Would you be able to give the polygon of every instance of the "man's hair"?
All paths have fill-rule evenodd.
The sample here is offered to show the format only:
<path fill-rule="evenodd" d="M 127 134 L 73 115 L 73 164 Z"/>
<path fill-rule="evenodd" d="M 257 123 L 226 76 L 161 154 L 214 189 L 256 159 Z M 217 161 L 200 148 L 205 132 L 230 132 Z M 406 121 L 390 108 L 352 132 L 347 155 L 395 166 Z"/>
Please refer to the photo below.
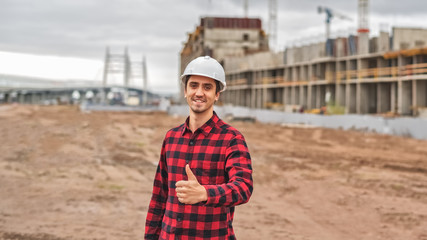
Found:
<path fill-rule="evenodd" d="M 214 79 L 216 87 L 216 91 L 215 93 L 216 95 L 219 91 L 220 93 L 220 85 L 219 81 L 215 80 Z M 187 77 L 186 75 L 185 82 L 185 90 L 187 90 L 187 84 L 189 80 L 192 75 L 188 75 Z"/>

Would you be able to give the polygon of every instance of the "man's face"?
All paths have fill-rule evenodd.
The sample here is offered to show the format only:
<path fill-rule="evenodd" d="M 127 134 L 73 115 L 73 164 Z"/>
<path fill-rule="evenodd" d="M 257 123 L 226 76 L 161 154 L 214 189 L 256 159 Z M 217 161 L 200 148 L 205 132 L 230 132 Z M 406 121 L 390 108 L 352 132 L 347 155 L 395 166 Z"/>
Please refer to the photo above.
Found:
<path fill-rule="evenodd" d="M 213 106 L 216 100 L 218 100 L 220 92 L 216 93 L 216 85 L 215 80 L 207 77 L 194 75 L 189 78 L 186 87 L 185 92 L 185 96 L 188 104 L 191 110 L 195 113 L 202 113 L 208 110 L 213 112 Z"/>

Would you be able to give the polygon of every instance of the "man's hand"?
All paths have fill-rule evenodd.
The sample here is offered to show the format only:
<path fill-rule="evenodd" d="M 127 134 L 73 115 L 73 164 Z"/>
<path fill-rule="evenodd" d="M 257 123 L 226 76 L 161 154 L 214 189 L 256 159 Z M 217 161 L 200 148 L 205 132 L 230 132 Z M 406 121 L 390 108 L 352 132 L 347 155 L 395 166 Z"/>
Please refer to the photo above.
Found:
<path fill-rule="evenodd" d="M 193 204 L 207 200 L 207 194 L 206 190 L 203 186 L 199 184 L 196 177 L 191 170 L 188 164 L 185 167 L 186 173 L 188 177 L 188 180 L 182 180 L 177 182 L 176 185 L 176 191 L 178 199 L 181 203 L 188 204 Z"/>

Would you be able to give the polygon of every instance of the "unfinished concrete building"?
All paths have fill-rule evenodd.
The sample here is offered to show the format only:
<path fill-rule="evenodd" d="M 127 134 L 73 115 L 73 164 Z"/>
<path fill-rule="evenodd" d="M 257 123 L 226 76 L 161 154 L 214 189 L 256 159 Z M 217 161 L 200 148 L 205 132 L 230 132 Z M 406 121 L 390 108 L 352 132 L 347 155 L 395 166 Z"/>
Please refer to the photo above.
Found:
<path fill-rule="evenodd" d="M 198 56 L 208 55 L 217 59 L 223 66 L 225 57 L 235 57 L 244 56 L 253 53 L 269 50 L 268 42 L 268 38 L 262 28 L 262 23 L 260 18 L 235 18 L 213 17 L 202 17 L 199 24 L 193 32 L 188 34 L 188 40 L 184 44 L 183 48 L 180 54 L 180 71 L 182 73 L 189 62 Z"/>
<path fill-rule="evenodd" d="M 225 65 L 228 88 L 221 97 L 223 102 L 254 108 L 274 108 L 292 112 L 298 109 L 314 109 L 329 105 L 337 105 L 345 107 L 345 113 L 370 114 L 394 112 L 403 115 L 414 115 L 427 107 L 427 29 L 401 28 L 393 28 L 392 34 L 381 32 L 379 36 L 364 41 L 356 36 L 350 36 L 346 38 L 330 39 L 327 44 L 321 43 L 298 47 L 289 48 L 280 53 L 262 53 L 240 57 L 226 58 Z"/>
<path fill-rule="evenodd" d="M 268 39 L 261 27 L 260 19 L 232 18 L 202 18 L 200 25 L 190 34 L 181 53 L 181 74 L 189 61 L 199 56 L 209 55 L 219 60 L 226 69 L 227 89 L 219 98 L 223 103 L 254 108 L 272 108 L 285 111 L 319 109 L 325 106 L 341 106 L 345 113 L 369 114 L 386 113 L 394 113 L 402 115 L 417 115 L 418 112 L 427 108 L 427 29 L 409 28 L 393 28 L 391 33 L 381 32 L 378 36 L 369 38 L 367 32 L 303 46 L 287 48 L 285 51 L 277 53 L 268 51 Z"/>

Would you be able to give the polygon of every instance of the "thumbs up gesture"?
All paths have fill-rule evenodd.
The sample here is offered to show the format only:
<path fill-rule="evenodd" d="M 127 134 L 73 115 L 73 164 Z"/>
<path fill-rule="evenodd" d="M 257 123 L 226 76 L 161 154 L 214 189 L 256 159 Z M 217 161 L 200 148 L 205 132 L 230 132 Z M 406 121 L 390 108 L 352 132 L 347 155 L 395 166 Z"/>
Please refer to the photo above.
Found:
<path fill-rule="evenodd" d="M 185 166 L 185 170 L 188 177 L 188 180 L 182 180 L 177 182 L 176 185 L 176 192 L 178 199 L 181 203 L 188 204 L 193 204 L 207 200 L 207 193 L 205 188 L 201 185 L 199 183 L 196 177 L 191 170 L 188 164 Z"/>

